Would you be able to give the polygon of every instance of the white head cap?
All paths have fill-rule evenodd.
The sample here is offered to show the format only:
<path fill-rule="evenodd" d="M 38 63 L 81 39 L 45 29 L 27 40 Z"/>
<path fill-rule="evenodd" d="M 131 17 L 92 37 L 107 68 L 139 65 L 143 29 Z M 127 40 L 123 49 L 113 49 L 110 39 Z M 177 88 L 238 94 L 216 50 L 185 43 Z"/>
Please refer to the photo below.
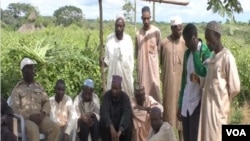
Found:
<path fill-rule="evenodd" d="M 173 17 L 172 17 L 170 21 L 172 27 L 173 26 L 182 24 L 182 20 L 179 16 L 175 16 Z"/>
<path fill-rule="evenodd" d="M 116 15 L 116 20 L 120 18 L 121 19 L 124 21 L 125 21 L 125 18 L 124 13 L 120 13 Z"/>
<path fill-rule="evenodd" d="M 37 64 L 37 63 L 29 58 L 25 58 L 21 61 L 20 66 L 21 71 L 26 65 L 32 65 Z"/>
<path fill-rule="evenodd" d="M 91 87 L 89 88 L 94 88 L 94 83 L 92 79 L 87 79 L 85 80 L 83 85 L 86 86 Z"/>

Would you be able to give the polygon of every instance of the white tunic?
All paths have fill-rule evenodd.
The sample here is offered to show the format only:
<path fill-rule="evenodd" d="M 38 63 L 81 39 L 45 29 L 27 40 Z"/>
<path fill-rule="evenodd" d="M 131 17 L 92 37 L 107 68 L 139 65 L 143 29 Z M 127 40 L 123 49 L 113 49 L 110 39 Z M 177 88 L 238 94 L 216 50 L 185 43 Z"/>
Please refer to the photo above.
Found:
<path fill-rule="evenodd" d="M 106 46 L 105 51 L 105 56 L 104 61 L 108 66 L 107 88 L 109 91 L 111 88 L 112 75 L 118 75 L 122 77 L 122 90 L 128 94 L 131 98 L 133 95 L 133 86 L 134 78 L 133 80 L 134 60 L 134 53 L 133 43 L 131 38 L 128 34 L 124 33 L 123 35 L 123 39 L 122 40 L 118 40 L 115 35 L 115 33 L 111 33 L 107 38 Z"/>

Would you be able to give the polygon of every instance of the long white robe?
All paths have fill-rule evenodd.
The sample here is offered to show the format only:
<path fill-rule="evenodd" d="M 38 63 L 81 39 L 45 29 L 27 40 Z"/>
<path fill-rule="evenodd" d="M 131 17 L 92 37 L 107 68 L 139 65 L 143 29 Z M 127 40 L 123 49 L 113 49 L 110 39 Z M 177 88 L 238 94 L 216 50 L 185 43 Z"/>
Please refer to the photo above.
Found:
<path fill-rule="evenodd" d="M 230 109 L 230 105 L 232 98 L 236 96 L 240 91 L 240 81 L 237 68 L 234 57 L 228 49 L 225 48 L 208 61 L 208 70 L 203 93 L 201 105 L 201 111 L 199 127 L 198 141 L 222 141 L 222 124 L 228 124 L 228 120 Z"/>
<path fill-rule="evenodd" d="M 133 43 L 131 38 L 128 34 L 124 33 L 123 35 L 123 39 L 122 40 L 118 40 L 115 35 L 115 33 L 111 33 L 107 38 L 106 46 L 105 51 L 105 56 L 104 61 L 108 66 L 107 88 L 109 91 L 111 88 L 112 75 L 120 75 L 122 78 L 122 88 L 124 92 L 126 92 L 131 98 L 133 95 L 133 85 L 134 81 L 133 77 L 134 63 L 134 52 Z"/>

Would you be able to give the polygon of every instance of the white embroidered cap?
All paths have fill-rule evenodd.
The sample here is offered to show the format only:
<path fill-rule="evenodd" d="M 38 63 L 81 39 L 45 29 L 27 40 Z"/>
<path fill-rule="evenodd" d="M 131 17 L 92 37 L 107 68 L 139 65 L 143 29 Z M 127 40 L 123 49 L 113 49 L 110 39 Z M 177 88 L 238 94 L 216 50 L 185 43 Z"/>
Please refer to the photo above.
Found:
<path fill-rule="evenodd" d="M 125 21 L 125 18 L 124 13 L 120 13 L 116 15 L 116 20 L 120 18 L 121 19 L 124 21 Z"/>
<path fill-rule="evenodd" d="M 173 26 L 182 24 L 182 20 L 179 16 L 175 16 L 173 17 L 172 17 L 170 21 L 172 27 Z"/>

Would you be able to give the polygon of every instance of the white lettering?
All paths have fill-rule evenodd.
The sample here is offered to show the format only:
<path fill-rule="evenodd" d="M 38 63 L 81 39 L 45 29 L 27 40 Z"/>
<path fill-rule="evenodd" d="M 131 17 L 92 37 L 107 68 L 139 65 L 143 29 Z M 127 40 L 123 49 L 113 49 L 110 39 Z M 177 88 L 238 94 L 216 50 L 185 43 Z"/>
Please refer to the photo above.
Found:
<path fill-rule="evenodd" d="M 228 129 L 230 130 L 226 129 L 227 135 L 230 136 L 232 131 L 232 129 Z"/>
<path fill-rule="evenodd" d="M 246 136 L 245 130 L 243 129 L 241 129 L 240 133 L 238 129 L 226 129 L 227 135 L 230 136 L 231 136 L 231 134 L 234 136 Z"/>
<path fill-rule="evenodd" d="M 240 136 L 246 136 L 246 134 L 244 130 L 245 129 L 241 129 Z"/>
<path fill-rule="evenodd" d="M 233 136 L 238 136 L 239 134 L 239 130 L 237 129 L 233 129 Z"/>

